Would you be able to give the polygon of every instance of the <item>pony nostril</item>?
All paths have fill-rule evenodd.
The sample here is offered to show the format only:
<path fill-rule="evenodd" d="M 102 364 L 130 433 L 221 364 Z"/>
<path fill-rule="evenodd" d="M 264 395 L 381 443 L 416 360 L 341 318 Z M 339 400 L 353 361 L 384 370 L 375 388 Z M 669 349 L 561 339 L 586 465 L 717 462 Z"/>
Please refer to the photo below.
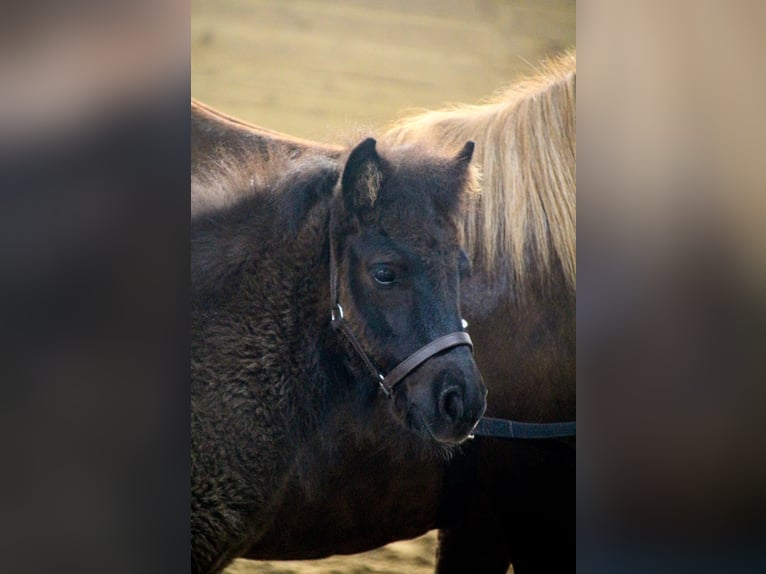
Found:
<path fill-rule="evenodd" d="M 441 392 L 439 405 L 441 412 L 451 421 L 457 421 L 463 415 L 464 407 L 461 391 L 456 387 L 451 387 Z"/>

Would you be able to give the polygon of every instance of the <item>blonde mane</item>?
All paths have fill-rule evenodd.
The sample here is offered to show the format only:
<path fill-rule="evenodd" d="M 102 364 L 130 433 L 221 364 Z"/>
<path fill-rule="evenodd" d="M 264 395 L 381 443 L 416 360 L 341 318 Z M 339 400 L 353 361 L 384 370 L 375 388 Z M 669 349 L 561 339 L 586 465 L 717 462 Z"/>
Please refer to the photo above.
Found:
<path fill-rule="evenodd" d="M 504 268 L 513 274 L 512 285 L 522 286 L 529 277 L 532 265 L 544 273 L 558 262 L 571 289 L 576 287 L 576 143 L 575 108 L 576 53 L 572 50 L 555 59 L 544 62 L 536 74 L 516 83 L 480 105 L 458 105 L 444 110 L 424 112 L 398 121 L 386 132 L 384 139 L 394 144 L 418 140 L 439 148 L 456 151 L 469 139 L 477 143 L 473 162 L 482 172 L 481 195 L 475 217 L 468 219 L 465 224 L 466 246 L 474 261 L 492 275 Z"/>

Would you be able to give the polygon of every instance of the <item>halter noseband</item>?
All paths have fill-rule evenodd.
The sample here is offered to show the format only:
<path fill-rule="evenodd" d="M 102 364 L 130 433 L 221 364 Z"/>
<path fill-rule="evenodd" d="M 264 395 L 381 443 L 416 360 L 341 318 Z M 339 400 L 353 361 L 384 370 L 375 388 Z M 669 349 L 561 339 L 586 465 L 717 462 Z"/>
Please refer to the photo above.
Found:
<path fill-rule="evenodd" d="M 330 221 L 329 245 L 330 257 L 330 292 L 332 304 L 331 311 L 331 324 L 334 329 L 341 332 L 349 341 L 368 370 L 379 385 L 386 397 L 391 398 L 397 384 L 424 362 L 440 352 L 458 346 L 467 346 L 473 350 L 473 346 L 470 336 L 464 331 L 454 332 L 438 338 L 423 346 L 397 365 L 386 375 L 382 374 L 351 330 L 344 318 L 343 309 L 339 301 L 338 286 L 338 270 L 333 230 L 333 218 L 331 214 Z"/>

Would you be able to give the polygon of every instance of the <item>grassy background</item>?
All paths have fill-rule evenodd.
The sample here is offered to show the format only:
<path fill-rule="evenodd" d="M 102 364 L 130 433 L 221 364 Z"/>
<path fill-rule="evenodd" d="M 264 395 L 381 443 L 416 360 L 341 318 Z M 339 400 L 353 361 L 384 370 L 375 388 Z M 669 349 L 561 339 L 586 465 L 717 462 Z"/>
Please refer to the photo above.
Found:
<path fill-rule="evenodd" d="M 265 0 L 192 0 L 192 95 L 222 111 L 272 129 L 312 139 L 335 139 L 338 133 L 356 125 L 374 129 L 415 107 L 439 107 L 448 102 L 477 102 L 538 63 L 543 57 L 575 45 L 575 2 L 568 0 L 503 1 L 499 0 Z"/>
<path fill-rule="evenodd" d="M 543 58 L 575 45 L 575 2 L 568 0 L 356 0 L 192 0 L 191 36 L 192 40 L 192 96 L 222 111 L 265 127 L 305 138 L 338 141 L 342 134 L 357 128 L 377 128 L 415 108 L 440 107 L 449 102 L 477 102 L 531 69 Z M 433 572 L 436 538 L 433 532 L 416 540 L 399 542 L 365 554 L 299 562 L 234 562 L 228 573 L 330 574 L 393 573 L 425 574 Z"/>

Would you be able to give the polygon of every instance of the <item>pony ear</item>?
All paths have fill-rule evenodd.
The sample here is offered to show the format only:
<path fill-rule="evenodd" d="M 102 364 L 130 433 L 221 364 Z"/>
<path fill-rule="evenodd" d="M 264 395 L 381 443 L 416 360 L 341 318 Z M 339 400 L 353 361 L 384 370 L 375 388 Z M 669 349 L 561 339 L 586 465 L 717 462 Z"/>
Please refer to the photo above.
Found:
<path fill-rule="evenodd" d="M 465 169 L 470 162 L 472 158 L 475 146 L 474 142 L 469 140 L 458 153 L 455 157 L 453 161 L 459 166 L 464 169 Z"/>
<path fill-rule="evenodd" d="M 371 208 L 376 200 L 382 182 L 381 159 L 376 150 L 376 139 L 368 138 L 352 150 L 345 165 L 341 180 L 341 184 L 345 208 L 352 213 L 357 213 Z"/>

